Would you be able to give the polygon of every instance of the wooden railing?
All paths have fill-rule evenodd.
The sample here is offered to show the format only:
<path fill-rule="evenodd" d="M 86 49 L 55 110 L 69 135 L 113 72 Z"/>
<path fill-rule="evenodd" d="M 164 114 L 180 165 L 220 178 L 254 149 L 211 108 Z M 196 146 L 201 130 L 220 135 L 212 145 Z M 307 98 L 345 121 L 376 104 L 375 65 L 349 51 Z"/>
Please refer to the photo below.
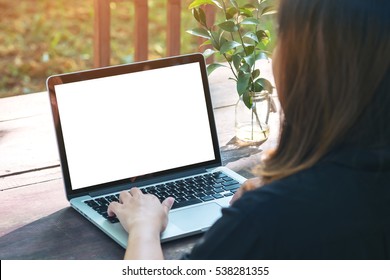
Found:
<path fill-rule="evenodd" d="M 94 66 L 99 67 L 108 66 L 110 63 L 110 2 L 115 0 L 94 0 L 95 19 L 94 20 Z M 134 35 L 134 60 L 137 61 L 148 60 L 148 54 L 148 0 L 132 0 L 134 4 Z M 182 0 L 167 0 L 167 17 L 166 36 L 167 56 L 171 56 L 180 54 L 181 22 L 181 12 L 182 8 L 187 9 L 187 7 L 182 7 Z M 206 7 L 206 14 L 208 22 L 214 22 L 215 18 L 215 10 L 210 7 Z"/>

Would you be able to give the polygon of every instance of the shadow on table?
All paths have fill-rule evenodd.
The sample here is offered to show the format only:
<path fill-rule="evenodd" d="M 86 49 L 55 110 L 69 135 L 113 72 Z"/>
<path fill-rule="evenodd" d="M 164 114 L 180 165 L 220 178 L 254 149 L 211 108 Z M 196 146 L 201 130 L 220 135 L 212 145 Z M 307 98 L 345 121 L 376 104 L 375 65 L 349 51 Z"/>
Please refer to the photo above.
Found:
<path fill-rule="evenodd" d="M 54 259 L 58 260 L 77 259 L 89 260 L 100 259 L 122 259 L 124 255 L 125 250 L 96 227 L 73 209 L 68 207 L 54 213 L 13 231 L 0 238 L 0 259 L 21 259 L 25 260 L 34 259 Z M 166 259 L 179 259 L 185 252 L 189 251 L 199 238 L 199 236 L 194 236 L 162 244 Z"/>

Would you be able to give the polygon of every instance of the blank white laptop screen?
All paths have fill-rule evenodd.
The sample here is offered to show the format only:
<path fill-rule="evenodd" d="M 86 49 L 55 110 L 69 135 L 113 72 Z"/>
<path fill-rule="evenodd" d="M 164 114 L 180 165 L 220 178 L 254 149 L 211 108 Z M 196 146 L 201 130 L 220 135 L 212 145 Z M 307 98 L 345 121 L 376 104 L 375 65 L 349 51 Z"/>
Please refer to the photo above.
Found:
<path fill-rule="evenodd" d="M 187 64 L 95 79 L 64 84 L 55 86 L 59 111 L 72 188 L 74 190 L 95 185 L 203 162 L 215 159 L 199 63 Z"/>

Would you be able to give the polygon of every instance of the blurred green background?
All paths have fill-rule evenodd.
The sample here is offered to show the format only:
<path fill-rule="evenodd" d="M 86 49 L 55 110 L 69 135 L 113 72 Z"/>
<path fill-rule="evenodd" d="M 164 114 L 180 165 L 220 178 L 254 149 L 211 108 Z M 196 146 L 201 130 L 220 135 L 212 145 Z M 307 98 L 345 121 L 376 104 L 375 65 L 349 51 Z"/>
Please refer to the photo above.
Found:
<path fill-rule="evenodd" d="M 37 1 L 27 0 L 0 0 L 0 98 L 5 97 L 42 91 L 46 90 L 45 85 L 46 78 L 53 74 L 87 69 L 93 67 L 93 29 L 94 15 L 93 0 L 41 0 Z M 111 16 L 111 65 L 133 62 L 134 52 L 133 39 L 134 22 L 133 24 L 134 4 L 131 0 L 114 1 L 110 2 Z M 149 59 L 166 56 L 165 40 L 166 32 L 166 0 L 149 0 Z M 197 24 L 191 13 L 187 8 L 191 0 L 183 0 L 181 17 L 182 19 L 181 54 L 199 51 L 197 38 L 184 32 Z M 269 29 L 274 38 L 274 23 L 273 16 L 269 16 L 264 23 L 264 28 Z M 275 40 L 273 39 L 268 48 L 272 49 Z"/>

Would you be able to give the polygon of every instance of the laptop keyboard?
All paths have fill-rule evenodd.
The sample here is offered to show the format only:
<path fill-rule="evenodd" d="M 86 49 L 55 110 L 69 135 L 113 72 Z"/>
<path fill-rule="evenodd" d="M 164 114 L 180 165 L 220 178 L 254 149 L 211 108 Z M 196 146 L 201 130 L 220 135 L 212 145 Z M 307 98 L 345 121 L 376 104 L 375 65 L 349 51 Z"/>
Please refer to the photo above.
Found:
<path fill-rule="evenodd" d="M 179 180 L 166 183 L 149 186 L 140 190 L 145 194 L 151 194 L 156 196 L 161 202 L 168 197 L 174 197 L 175 201 L 171 209 L 175 209 L 208 201 L 224 197 L 231 196 L 237 191 L 241 184 L 232 178 L 221 172 L 215 172 Z M 120 221 L 115 217 L 109 217 L 107 213 L 107 208 L 111 201 L 119 201 L 119 193 L 117 194 L 109 195 L 102 197 L 84 201 L 87 205 L 91 207 L 110 222 L 115 223 Z"/>

